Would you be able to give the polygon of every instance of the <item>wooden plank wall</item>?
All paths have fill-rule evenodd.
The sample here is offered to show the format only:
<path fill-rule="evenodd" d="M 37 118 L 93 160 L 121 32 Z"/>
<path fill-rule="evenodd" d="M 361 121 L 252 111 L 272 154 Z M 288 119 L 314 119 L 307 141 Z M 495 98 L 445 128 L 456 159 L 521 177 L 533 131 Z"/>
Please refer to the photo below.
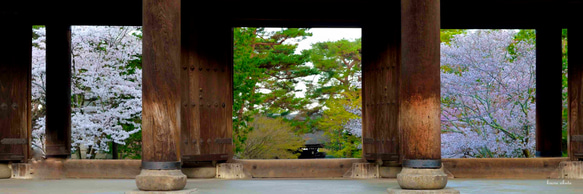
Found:
<path fill-rule="evenodd" d="M 0 37 L 4 38 L 2 46 L 0 46 L 0 140 L 4 140 L 0 144 L 0 161 L 27 161 L 29 155 L 30 143 L 30 139 L 31 115 L 30 111 L 31 89 L 31 71 L 32 25 L 4 23 L 5 28 L 0 31 Z M 22 140 L 10 140 L 4 138 L 13 138 Z"/>
<path fill-rule="evenodd" d="M 569 137 L 568 139 L 569 143 L 568 147 L 569 151 L 569 156 L 571 160 L 579 160 L 583 159 L 583 104 L 583 58 L 581 57 L 583 53 L 583 27 L 575 26 L 572 28 L 568 28 L 569 63 L 568 72 L 568 89 L 569 119 L 568 123 L 569 131 Z"/>
<path fill-rule="evenodd" d="M 380 26 L 379 23 L 368 23 L 362 27 L 362 70 L 363 77 L 362 81 L 363 141 L 363 157 L 368 160 L 398 160 L 400 143 L 398 120 L 399 109 L 400 59 L 400 12 L 396 11 L 391 14 L 381 16 L 385 18 Z M 398 0 L 391 8 L 399 11 Z"/>
<path fill-rule="evenodd" d="M 232 87 L 232 28 L 224 23 L 219 21 L 209 22 L 201 21 L 202 16 L 192 13 L 185 12 L 183 16 L 183 37 L 181 77 L 182 87 L 182 126 L 181 149 L 183 153 L 182 161 L 225 161 L 232 158 L 232 102 L 233 98 Z"/>

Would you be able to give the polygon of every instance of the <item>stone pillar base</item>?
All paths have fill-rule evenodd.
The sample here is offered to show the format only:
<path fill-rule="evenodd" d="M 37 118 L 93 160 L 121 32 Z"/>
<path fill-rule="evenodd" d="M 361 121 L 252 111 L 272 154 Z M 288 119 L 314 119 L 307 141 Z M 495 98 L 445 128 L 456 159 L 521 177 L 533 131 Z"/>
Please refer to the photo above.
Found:
<path fill-rule="evenodd" d="M 561 161 L 558 170 L 558 177 L 552 177 L 550 178 L 570 179 L 583 179 L 583 161 Z"/>
<path fill-rule="evenodd" d="M 7 163 L 0 163 L 0 179 L 4 179 L 11 178 L 12 174 L 12 170 L 9 168 L 9 164 Z"/>
<path fill-rule="evenodd" d="M 396 178 L 397 176 L 401 171 L 402 167 L 394 167 L 388 166 L 390 167 L 382 166 L 380 167 L 379 168 L 379 173 L 381 178 Z"/>
<path fill-rule="evenodd" d="M 402 189 L 429 190 L 442 189 L 446 187 L 447 181 L 447 176 L 444 172 L 443 167 L 439 169 L 417 169 L 413 168 L 403 167 L 401 171 L 397 176 L 397 180 L 399 185 Z"/>
<path fill-rule="evenodd" d="M 216 178 L 225 179 L 242 179 L 247 178 L 246 174 L 244 173 L 244 169 L 243 164 L 239 163 L 222 163 L 217 165 L 217 169 Z"/>
<path fill-rule="evenodd" d="M 11 164 L 12 170 L 12 178 L 15 179 L 31 179 L 33 178 L 32 166 L 30 163 L 13 163 Z"/>
<path fill-rule="evenodd" d="M 187 178 L 215 178 L 217 174 L 216 170 L 217 171 L 216 167 L 200 167 L 184 168 L 184 166 L 181 170 L 183 171 L 181 172 L 187 176 Z"/>
<path fill-rule="evenodd" d="M 460 194 L 460 191 L 454 189 L 448 188 L 433 190 L 412 190 L 397 188 L 390 188 L 386 191 L 390 194 Z"/>
<path fill-rule="evenodd" d="M 140 174 L 136 178 L 136 183 L 139 190 L 146 191 L 169 191 L 180 190 L 184 188 L 186 185 L 187 176 L 183 174 L 181 170 L 152 170 L 142 169 Z"/>
<path fill-rule="evenodd" d="M 352 167 L 349 171 L 349 175 L 344 177 L 347 177 L 355 179 L 367 179 L 378 178 L 380 177 L 379 172 L 379 167 L 377 164 L 373 163 L 354 163 L 353 162 Z"/>
<path fill-rule="evenodd" d="M 141 191 L 137 190 L 133 191 L 128 191 L 124 193 L 127 194 L 193 194 L 198 193 L 198 191 L 195 187 L 195 189 L 189 189 L 173 191 Z"/>

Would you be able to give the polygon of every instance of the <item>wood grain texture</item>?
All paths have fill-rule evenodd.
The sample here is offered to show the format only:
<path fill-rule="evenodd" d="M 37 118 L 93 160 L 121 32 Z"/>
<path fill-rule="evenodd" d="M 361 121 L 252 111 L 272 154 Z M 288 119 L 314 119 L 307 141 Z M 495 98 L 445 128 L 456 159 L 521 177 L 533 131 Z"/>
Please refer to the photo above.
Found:
<path fill-rule="evenodd" d="M 561 28 L 543 27 L 536 29 L 536 117 L 536 157 L 561 157 L 562 129 L 562 49 Z"/>
<path fill-rule="evenodd" d="M 573 141 L 572 135 L 583 135 L 583 92 L 583 58 L 580 57 L 583 55 L 583 28 L 578 26 L 573 28 L 568 28 L 569 54 L 568 81 L 568 93 L 569 115 L 568 120 L 569 134 L 568 143 L 569 156 L 571 160 L 578 160 L 583 157 L 583 141 Z"/>
<path fill-rule="evenodd" d="M 180 161 L 180 151 L 179 144 L 180 140 L 181 112 L 181 84 L 180 80 L 181 72 L 181 59 L 180 55 L 181 47 L 181 0 L 143 0 L 143 79 L 142 104 L 143 108 L 142 119 L 142 143 L 143 161 L 151 162 L 162 161 Z"/>
<path fill-rule="evenodd" d="M 423 0 L 401 0 L 401 41 L 402 46 L 401 51 L 402 57 L 400 92 L 400 115 L 399 120 L 403 138 L 401 144 L 403 148 L 404 159 L 441 159 L 440 118 L 441 111 L 440 106 L 440 0 L 429 1 Z"/>
<path fill-rule="evenodd" d="M 5 30 L 0 31 L 0 37 L 4 37 L 3 43 L 0 49 L 0 139 L 11 138 L 26 139 L 25 144 L 20 144 L 6 145 L 0 144 L 0 161 L 19 161 L 24 162 L 29 158 L 30 140 L 29 132 L 31 115 L 30 112 L 30 101 L 31 97 L 30 93 L 31 73 L 31 54 L 32 50 L 31 35 L 32 30 L 30 25 L 16 24 L 7 23 Z"/>
<path fill-rule="evenodd" d="M 227 160 L 233 156 L 233 143 L 217 143 L 218 139 L 232 138 L 232 102 L 233 98 L 232 87 L 232 28 L 222 21 L 204 21 L 205 16 L 200 13 L 189 12 L 183 14 L 182 48 L 182 69 L 187 72 L 182 74 L 181 82 L 190 85 L 183 88 L 183 93 L 189 93 L 182 98 L 182 104 L 190 104 L 183 115 L 186 125 L 181 127 L 183 142 L 181 142 L 181 149 L 184 153 L 182 159 L 186 161 Z M 188 2 L 184 2 L 183 6 L 193 6 Z"/>
<path fill-rule="evenodd" d="M 400 23 L 399 2 L 397 1 L 393 7 L 394 11 L 387 15 L 382 15 L 386 20 L 383 26 L 376 23 L 368 23 L 363 27 L 362 56 L 363 73 L 362 86 L 363 136 L 363 157 L 369 161 L 380 160 L 398 160 L 400 145 L 398 122 L 399 109 L 398 105 L 399 99 L 400 53 Z"/>
<path fill-rule="evenodd" d="M 46 135 L 46 157 L 52 157 L 65 158 L 70 157 L 71 151 L 71 25 L 50 24 L 46 26 L 46 75 L 46 127 L 45 131 Z"/>

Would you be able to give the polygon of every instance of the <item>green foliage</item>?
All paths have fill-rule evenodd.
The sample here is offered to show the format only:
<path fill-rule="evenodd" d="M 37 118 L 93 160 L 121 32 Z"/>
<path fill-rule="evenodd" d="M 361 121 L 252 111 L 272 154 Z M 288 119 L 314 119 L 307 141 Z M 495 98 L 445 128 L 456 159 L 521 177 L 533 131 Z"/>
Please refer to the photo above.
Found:
<path fill-rule="evenodd" d="M 315 125 L 319 130 L 323 130 L 325 135 L 329 137 L 331 141 L 325 144 L 328 154 L 335 157 L 360 158 L 362 151 L 358 148 L 361 143 L 361 138 L 352 133 L 344 127 L 352 119 L 361 119 L 359 115 L 353 114 L 350 110 L 361 110 L 361 91 L 360 87 L 361 77 L 361 39 L 357 39 L 353 41 L 342 39 L 343 40 L 316 43 L 312 45 L 312 49 L 308 51 L 315 68 L 320 72 L 320 77 L 317 84 L 308 85 L 307 98 L 318 100 L 319 106 L 313 109 L 324 110 L 322 116 Z"/>
<path fill-rule="evenodd" d="M 244 159 L 294 159 L 298 157 L 300 153 L 293 153 L 303 146 L 305 142 L 300 136 L 294 134 L 293 126 L 291 126 L 281 118 L 276 118 L 276 119 L 263 116 L 255 116 L 254 120 L 248 124 L 255 129 L 249 133 L 246 141 L 242 145 L 242 150 L 238 157 Z"/>
<path fill-rule="evenodd" d="M 305 106 L 311 102 L 307 99 L 295 97 L 295 86 L 301 78 L 318 73 L 314 69 L 304 64 L 309 61 L 308 53 L 294 54 L 297 44 L 289 44 L 285 41 L 302 40 L 311 35 L 305 28 L 288 28 L 273 32 L 269 32 L 262 28 L 234 28 L 234 70 L 233 87 L 234 93 L 233 116 L 233 130 L 235 153 L 244 152 L 244 143 L 248 139 L 247 134 L 254 129 L 250 124 L 253 120 L 253 116 L 259 113 L 277 115 L 286 114 L 293 111 L 303 111 Z"/>
<path fill-rule="evenodd" d="M 536 31 L 531 29 L 520 29 L 518 33 L 515 36 L 515 40 L 518 41 L 524 41 L 531 44 L 535 44 L 536 42 Z"/>
<path fill-rule="evenodd" d="M 516 59 L 517 55 L 515 45 L 520 42 L 526 42 L 530 44 L 535 44 L 536 42 L 536 31 L 531 29 L 520 29 L 518 33 L 515 35 L 514 39 L 515 41 L 508 46 L 508 51 L 510 55 L 510 61 L 512 61 Z"/>
<path fill-rule="evenodd" d="M 360 88 L 355 90 L 343 92 L 338 98 L 331 98 L 325 102 L 328 109 L 324 110 L 322 118 L 318 124 L 318 128 L 325 131 L 324 135 L 328 136 L 330 138 L 330 142 L 325 144 L 325 148 L 330 151 L 326 154 L 340 158 L 360 158 L 362 154 L 362 150 L 358 148 L 362 143 L 361 138 L 351 133 L 351 131 L 345 129 L 346 123 L 351 119 L 361 119 L 360 116 L 350 112 L 346 109 L 361 109 L 362 100 L 360 96 L 361 92 Z"/>
<path fill-rule="evenodd" d="M 32 34 L 32 39 L 35 40 L 39 38 L 41 36 L 39 35 L 33 31 L 37 29 L 43 28 L 46 26 L 42 25 L 33 25 L 32 28 L 33 29 Z M 33 46 L 37 47 L 39 46 L 35 43 L 33 43 Z"/>
<path fill-rule="evenodd" d="M 318 123 L 318 127 L 321 129 L 337 131 L 342 131 L 346 122 L 351 119 L 355 119 L 359 118 L 358 115 L 346 111 L 347 107 L 355 109 L 361 107 L 360 89 L 356 90 L 343 92 L 341 97 L 335 98 L 331 98 L 326 101 L 326 105 L 327 109 L 323 111 L 323 119 Z"/>
<path fill-rule="evenodd" d="M 128 63 L 124 68 L 120 74 L 123 75 L 128 75 L 135 74 L 136 70 L 140 70 L 141 72 L 142 66 L 142 55 L 136 55 L 137 58 L 128 62 Z"/>
<path fill-rule="evenodd" d="M 306 95 L 308 98 L 315 99 L 323 106 L 327 100 L 335 97 L 339 94 L 346 91 L 353 90 L 360 87 L 361 57 L 361 39 L 357 39 L 353 41 L 342 39 L 342 40 L 331 42 L 321 42 L 312 45 L 312 49 L 308 51 L 315 68 L 320 72 L 320 77 L 317 84 L 312 85 L 308 85 L 308 91 Z"/>
<path fill-rule="evenodd" d="M 446 44 L 449 45 L 452 38 L 456 35 L 461 34 L 465 34 L 466 32 L 466 30 L 462 29 L 441 29 L 440 32 L 440 38 L 441 42 Z"/>
<path fill-rule="evenodd" d="M 142 149 L 142 132 L 141 130 L 137 132 L 132 134 L 131 134 L 129 138 L 128 138 L 124 141 L 125 145 L 118 145 L 118 153 L 120 154 L 119 158 L 122 159 L 141 159 Z M 132 125 L 125 124 L 123 125 L 122 125 L 125 131 L 130 131 L 135 129 L 136 127 Z M 141 123 L 141 119 L 140 121 L 136 121 L 136 123 Z"/>

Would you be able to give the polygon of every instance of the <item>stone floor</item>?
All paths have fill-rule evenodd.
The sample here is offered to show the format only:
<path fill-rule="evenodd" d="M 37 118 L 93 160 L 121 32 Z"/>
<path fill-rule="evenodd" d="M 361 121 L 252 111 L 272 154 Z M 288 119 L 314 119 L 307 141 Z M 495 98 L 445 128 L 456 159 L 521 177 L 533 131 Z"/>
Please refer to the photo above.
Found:
<path fill-rule="evenodd" d="M 374 193 L 386 193 L 387 188 L 399 187 L 395 179 L 371 179 L 365 180 L 343 179 L 258 179 L 236 180 L 208 179 L 189 179 L 186 188 L 197 188 L 200 193 L 264 193 L 289 194 L 312 193 L 316 194 L 335 193 L 357 193 L 361 194 Z M 131 179 L 76 179 L 54 180 L 34 180 L 0 179 L 0 193 L 44 193 L 123 193 L 127 191 L 136 190 L 135 181 Z M 454 179 L 449 181 L 447 186 L 458 190 L 462 193 L 554 193 L 583 193 L 583 180 L 547 180 L 543 179 L 527 180 L 473 179 Z"/>

